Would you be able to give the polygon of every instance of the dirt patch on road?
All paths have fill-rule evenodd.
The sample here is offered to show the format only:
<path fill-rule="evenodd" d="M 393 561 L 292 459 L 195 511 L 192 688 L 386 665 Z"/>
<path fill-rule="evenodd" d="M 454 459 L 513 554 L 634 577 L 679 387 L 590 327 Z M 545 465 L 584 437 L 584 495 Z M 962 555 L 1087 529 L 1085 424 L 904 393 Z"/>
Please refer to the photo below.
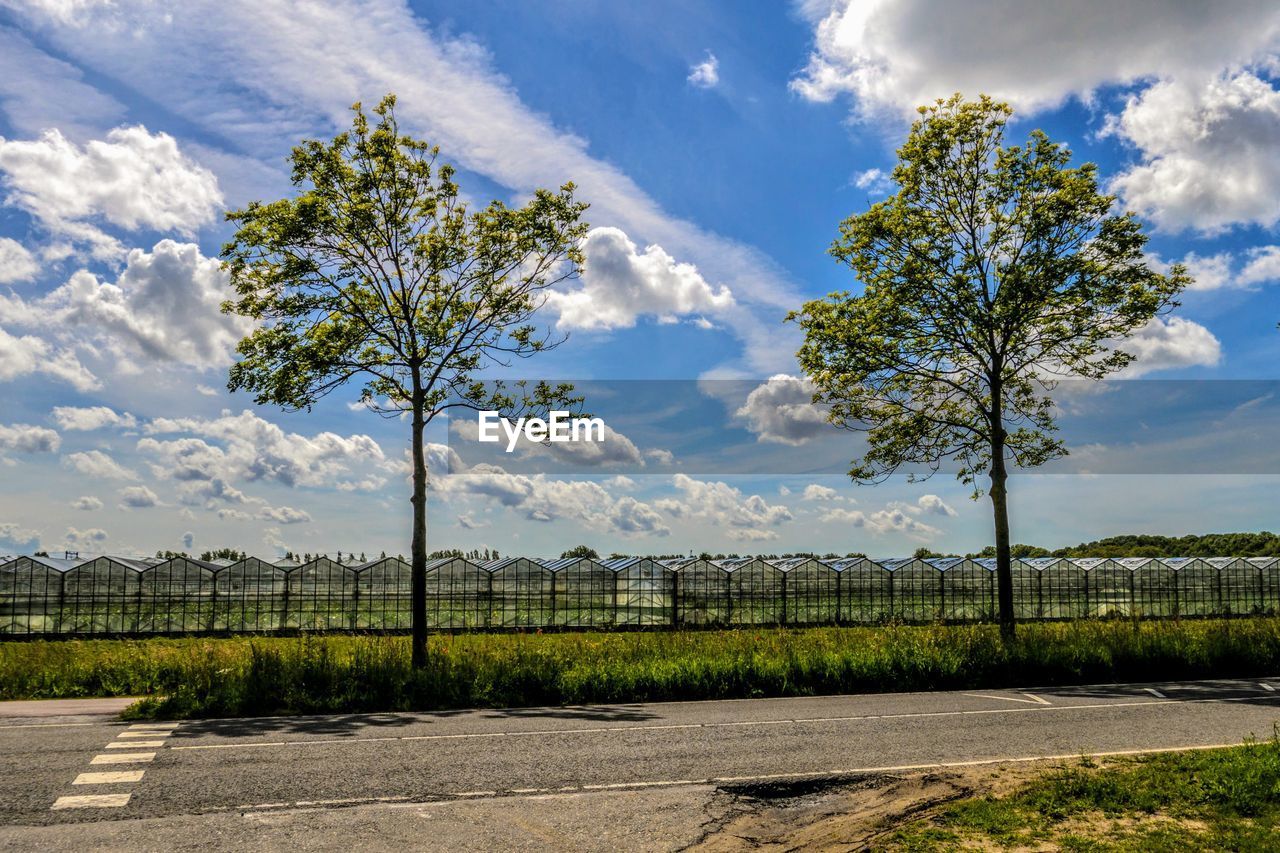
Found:
<path fill-rule="evenodd" d="M 722 786 L 708 813 L 714 813 L 706 825 L 707 833 L 688 850 L 710 853 L 721 851 L 868 850 L 906 821 L 922 817 L 956 800 L 975 796 L 1004 794 L 1042 773 L 1047 765 L 1020 763 L 938 771 L 888 774 L 761 784 Z"/>

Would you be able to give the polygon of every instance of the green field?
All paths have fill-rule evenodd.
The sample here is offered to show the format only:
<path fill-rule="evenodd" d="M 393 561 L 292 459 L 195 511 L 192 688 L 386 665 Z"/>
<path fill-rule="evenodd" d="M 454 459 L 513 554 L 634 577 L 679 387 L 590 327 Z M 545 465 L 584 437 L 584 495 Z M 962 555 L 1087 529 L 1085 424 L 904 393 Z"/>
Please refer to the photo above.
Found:
<path fill-rule="evenodd" d="M 1015 642 L 1004 646 L 994 626 L 908 626 L 631 633 L 487 634 L 437 635 L 431 639 L 429 668 L 416 673 L 410 669 L 407 638 L 392 636 L 268 637 L 39 641 L 0 643 L 0 699 L 127 695 L 149 695 L 136 714 L 189 716 L 423 709 L 776 696 L 1186 678 L 1273 673 L 1280 665 L 1280 618 L 1234 620 L 1069 622 L 1023 625 Z"/>

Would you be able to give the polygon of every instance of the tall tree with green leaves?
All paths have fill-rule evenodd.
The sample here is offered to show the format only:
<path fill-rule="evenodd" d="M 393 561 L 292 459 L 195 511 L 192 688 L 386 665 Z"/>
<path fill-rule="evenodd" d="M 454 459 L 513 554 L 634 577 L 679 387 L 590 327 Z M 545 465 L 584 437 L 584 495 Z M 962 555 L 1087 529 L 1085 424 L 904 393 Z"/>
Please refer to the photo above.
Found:
<path fill-rule="evenodd" d="M 523 207 L 514 208 L 497 201 L 473 210 L 460 194 L 452 165 L 437 162 L 438 149 L 399 132 L 393 96 L 387 95 L 375 109 L 373 122 L 357 102 L 352 128 L 329 141 L 305 140 L 290 155 L 295 196 L 268 203 L 255 202 L 226 215 L 238 228 L 221 253 L 236 295 L 222 309 L 259 321 L 255 330 L 238 344 L 239 360 L 231 367 L 228 388 L 252 392 L 257 402 L 302 411 L 347 382 L 359 382 L 362 402 L 386 416 L 409 415 L 412 468 L 412 645 L 414 666 L 426 665 L 427 635 L 425 598 L 427 465 L 424 429 L 435 417 L 453 408 L 493 410 L 512 418 L 580 404 L 568 385 L 479 382 L 480 373 L 547 350 L 563 341 L 535 322 L 551 287 L 580 273 L 585 204 L 575 200 L 572 182 L 554 191 L 537 190 Z"/>
<path fill-rule="evenodd" d="M 1036 129 L 1022 145 L 1004 145 L 1011 108 L 985 96 L 970 102 L 958 95 L 920 109 L 892 172 L 897 194 L 844 221 L 829 252 L 864 284 L 860 295 L 842 291 L 808 303 L 787 318 L 800 324 L 805 338 L 797 357 L 834 425 L 866 433 L 866 449 L 848 472 L 856 482 L 876 482 L 905 469 L 911 479 L 930 476 L 948 459 L 958 464 L 958 477 L 982 495 L 976 478 L 987 473 L 994 520 L 999 618 L 1003 636 L 1014 636 L 1007 477 L 1010 467 L 1031 468 L 1068 453 L 1056 436 L 1056 416 L 1049 393 L 1062 378 L 1100 379 L 1129 365 L 1134 357 L 1118 344 L 1172 306 L 1190 279 L 1180 265 L 1159 274 L 1145 261 L 1143 227 L 1132 214 L 1115 212 L 1115 198 L 1099 191 L 1096 165 L 1070 166 L 1071 152 Z"/>

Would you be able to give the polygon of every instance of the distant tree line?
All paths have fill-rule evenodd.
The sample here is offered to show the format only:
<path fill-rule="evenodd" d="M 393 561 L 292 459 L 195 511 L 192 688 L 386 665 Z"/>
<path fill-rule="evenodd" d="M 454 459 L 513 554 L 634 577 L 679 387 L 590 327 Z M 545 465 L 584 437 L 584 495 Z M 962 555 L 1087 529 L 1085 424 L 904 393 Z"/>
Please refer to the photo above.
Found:
<path fill-rule="evenodd" d="M 1110 537 L 1053 550 L 1031 545 L 1019 544 L 1011 546 L 1014 558 L 1057 557 L 1245 557 L 1280 556 L 1280 535 L 1265 531 L 1254 533 L 1215 533 L 1199 535 L 1191 534 L 1178 537 L 1147 534 L 1129 534 Z M 970 557 L 989 557 L 994 555 L 994 549 L 990 546 Z"/>

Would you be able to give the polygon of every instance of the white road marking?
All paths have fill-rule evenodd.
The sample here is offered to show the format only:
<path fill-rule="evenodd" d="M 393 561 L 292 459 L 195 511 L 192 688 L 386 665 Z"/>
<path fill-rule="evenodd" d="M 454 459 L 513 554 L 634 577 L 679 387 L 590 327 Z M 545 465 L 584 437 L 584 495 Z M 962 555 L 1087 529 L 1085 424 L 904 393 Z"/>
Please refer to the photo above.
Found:
<path fill-rule="evenodd" d="M 74 785 L 97 784 L 111 784 L 142 781 L 145 771 L 141 770 L 135 771 L 93 772 L 80 773 L 72 783 Z"/>
<path fill-rule="evenodd" d="M 96 765 L 105 764 L 138 763 L 151 762 L 155 756 L 155 752 L 138 752 L 136 753 L 114 753 L 100 754 L 91 759 L 90 764 Z"/>
<path fill-rule="evenodd" d="M 124 749 L 155 748 L 162 747 L 166 741 L 160 740 L 152 740 L 150 741 L 126 741 L 122 742 L 118 741 L 106 744 L 105 749 Z"/>
<path fill-rule="evenodd" d="M 1264 682 L 1259 684 L 1262 689 L 1269 692 L 1276 692 L 1276 688 L 1269 684 Z"/>
<path fill-rule="evenodd" d="M 351 798 L 317 801 L 280 802 L 237 805 L 239 806 L 212 806 L 207 809 L 212 812 L 231 811 L 243 811 L 277 809 L 297 807 L 313 807 L 318 804 L 323 805 L 393 804 L 408 803 L 414 798 L 406 796 L 388 796 L 382 797 Z M 479 792 L 490 796 L 497 795 L 493 792 Z"/>
<path fill-rule="evenodd" d="M 1163 693 L 1155 688 L 1149 687 L 1143 689 L 1149 693 L 1153 696 L 1159 699 L 1167 699 L 1167 696 Z"/>
<path fill-rule="evenodd" d="M 36 724 L 22 724 L 0 725 L 0 729 L 46 728 L 67 727 L 81 727 L 85 726 L 98 725 L 98 723 L 88 722 L 81 722 L 79 723 L 58 723 Z"/>
<path fill-rule="evenodd" d="M 276 802 L 214 808 L 209 811 L 237 811 L 300 808 L 322 804 L 386 803 L 396 806 L 408 806 L 424 803 L 440 804 L 462 799 L 507 796 L 526 796 L 539 797 L 563 795 L 571 796 L 591 791 L 763 782 L 783 780 L 864 775 L 875 773 L 900 772 L 982 766 L 1006 763 L 1022 763 L 1130 756 L 1163 753 L 1177 753 L 1241 747 L 1240 743 L 1203 745 L 1029 756 L 1000 757 L 950 762 L 836 769 L 806 772 L 714 777 L 698 780 L 669 780 L 637 781 L 569 786 L 554 790 L 547 788 L 523 788 L 504 791 L 486 790 L 447 792 L 439 796 L 449 799 L 426 797 L 385 797 L 323 801 Z"/>
<path fill-rule="evenodd" d="M 507 737 L 537 737 L 641 731 L 655 731 L 777 725 L 787 723 L 799 725 L 879 720 L 1035 713 L 1067 712 L 1130 707 L 1155 706 L 1170 707 L 1183 704 L 1224 703 L 1255 701 L 1260 697 L 1237 697 L 1170 699 L 1161 695 L 1162 701 L 1148 700 L 1072 705 L 1044 705 L 1026 700 L 1013 700 L 1034 706 L 1028 707 L 827 717 L 755 721 L 733 721 L 715 723 L 608 726 L 499 732 L 464 733 L 443 735 L 422 735 L 332 738 L 285 741 L 258 741 L 239 743 L 197 744 L 169 747 L 172 751 L 191 750 L 206 750 L 396 742 L 481 739 Z"/>
<path fill-rule="evenodd" d="M 1048 704 L 1038 702 L 1033 699 L 1020 698 L 1009 696 L 988 695 L 984 694 L 963 693 L 962 695 L 972 698 L 978 698 L 994 700 L 999 700 L 1032 704 Z"/>
<path fill-rule="evenodd" d="M 154 730 L 158 729 L 173 730 L 181 724 L 178 722 L 152 722 L 150 723 L 140 723 L 129 726 L 129 730 Z"/>
<path fill-rule="evenodd" d="M 131 796 L 129 793 L 118 793 L 116 794 L 86 795 L 64 796 L 57 798 L 51 808 L 57 810 L 77 808 L 120 807 L 127 805 Z"/>
<path fill-rule="evenodd" d="M 303 801 L 297 801 L 293 805 L 300 807 L 309 807 L 335 805 L 347 805 L 371 802 L 381 802 L 386 803 L 407 801 L 412 799 L 408 796 L 387 796 L 389 797 L 366 798 L 345 798 Z"/>
<path fill-rule="evenodd" d="M 117 739 L 145 738 L 153 738 L 157 736 L 168 736 L 172 732 L 169 730 L 130 730 L 121 732 L 117 735 Z"/>
<path fill-rule="evenodd" d="M 1023 693 L 1022 695 L 1040 704 L 1048 706 L 1052 704 L 1047 700 L 1040 696 L 1030 693 Z"/>
<path fill-rule="evenodd" d="M 615 789 L 672 786 L 703 784 L 705 780 L 671 780 L 669 781 L 644 781 L 598 784 L 585 784 L 578 787 L 582 790 L 610 790 Z M 564 790 L 577 790 L 571 787 Z"/>

